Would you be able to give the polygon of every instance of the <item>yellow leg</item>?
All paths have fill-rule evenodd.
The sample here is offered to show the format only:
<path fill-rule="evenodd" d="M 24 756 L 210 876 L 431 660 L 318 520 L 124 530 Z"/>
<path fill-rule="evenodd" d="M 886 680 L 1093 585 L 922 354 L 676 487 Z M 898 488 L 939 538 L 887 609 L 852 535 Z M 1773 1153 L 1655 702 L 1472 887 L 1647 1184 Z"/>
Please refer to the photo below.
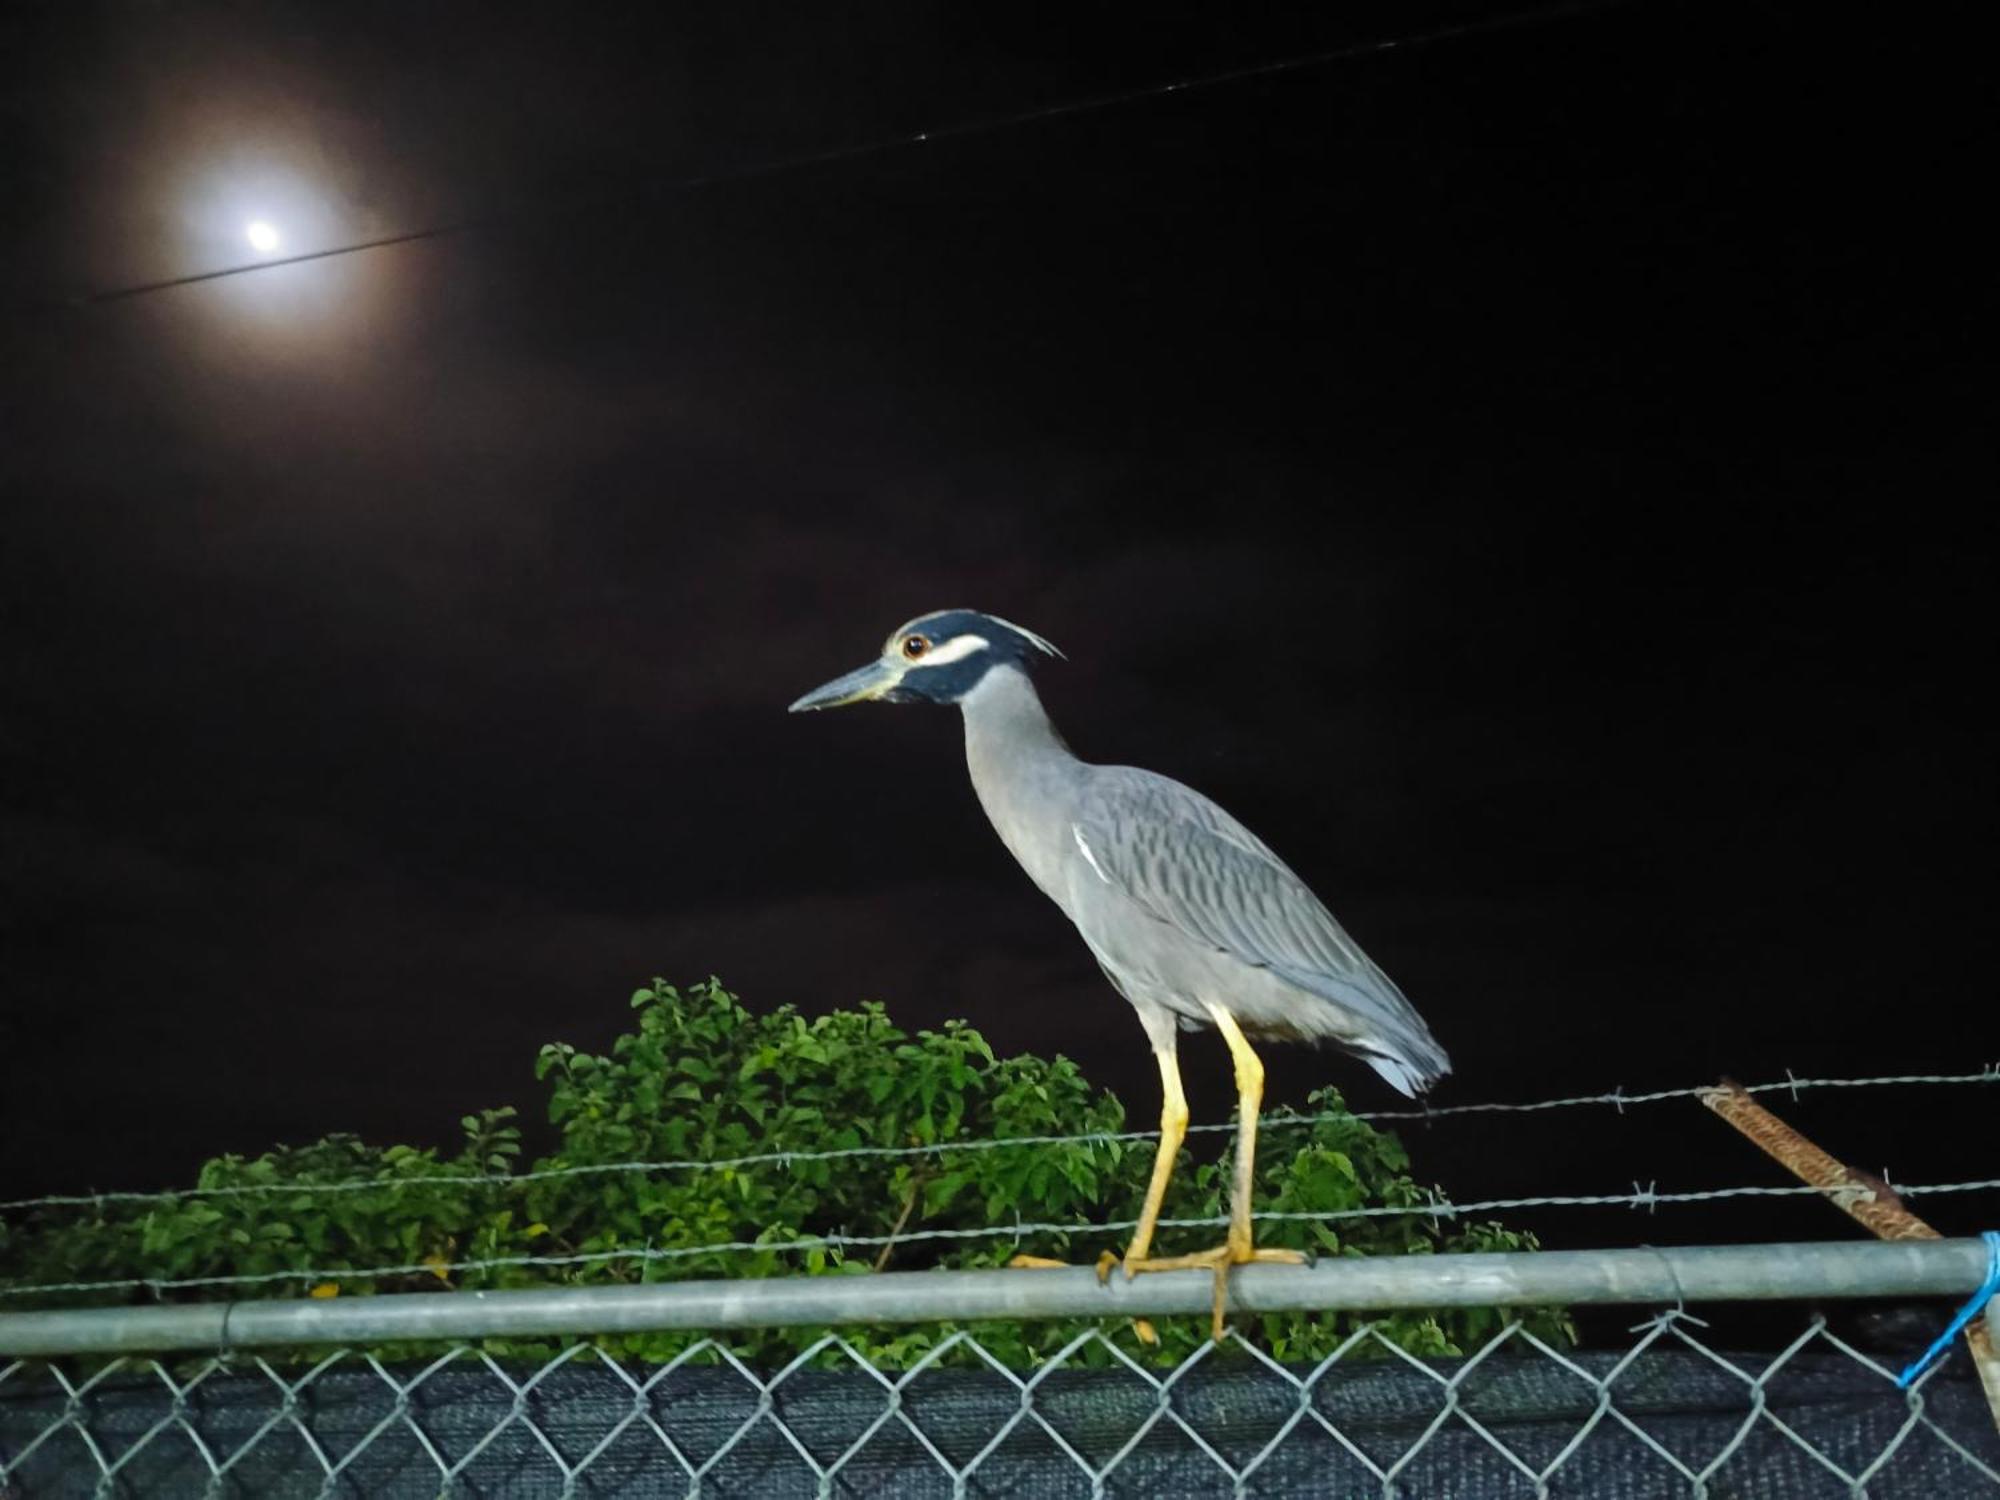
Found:
<path fill-rule="evenodd" d="M 1189 1114 L 1170 1030 L 1165 1043 L 1154 1047 L 1162 1081 L 1161 1137 L 1140 1217 L 1123 1262 L 1128 1279 L 1146 1261 L 1173 1168 L 1185 1137 Z M 1007 1265 L 1024 1269 L 1062 1267 L 1065 1262 L 1037 1256 L 1015 1255 Z M 1095 1266 L 1101 1283 L 1122 1262 L 1115 1252 L 1106 1249 Z M 1141 1341 L 1151 1346 L 1159 1341 L 1150 1323 L 1142 1319 L 1134 1323 Z"/>
<path fill-rule="evenodd" d="M 1161 1119 L 1161 1138 L 1139 1221 L 1125 1257 L 1127 1265 L 1147 1259 L 1171 1173 L 1185 1137 L 1189 1114 L 1174 1050 L 1170 1046 L 1155 1050 L 1162 1081 L 1163 1101 Z"/>
<path fill-rule="evenodd" d="M 1239 1141 L 1232 1184 L 1230 1225 L 1226 1242 L 1209 1251 L 1180 1256 L 1149 1259 L 1129 1253 L 1124 1264 L 1128 1273 L 1203 1268 L 1214 1274 L 1213 1335 L 1218 1342 L 1223 1339 L 1228 1267 L 1255 1261 L 1301 1263 L 1305 1257 L 1291 1250 L 1258 1250 L 1254 1247 L 1251 1216 L 1256 1140 L 1265 1070 L 1231 1013 L 1212 1003 L 1206 1007 L 1232 1053 L 1239 1096 Z M 1152 1216 L 1142 1216 L 1139 1236 L 1148 1242 L 1157 1210 L 1154 1193 L 1148 1196 Z M 1165 1177 L 1156 1164 L 1155 1187 L 1163 1194 Z M 1142 1239 L 1135 1237 L 1134 1250 L 1138 1250 Z"/>
<path fill-rule="evenodd" d="M 1234 1260 L 1239 1263 L 1249 1260 L 1252 1248 L 1251 1202 L 1256 1143 L 1265 1075 L 1263 1066 L 1231 1014 L 1218 1006 L 1207 1007 L 1232 1054 L 1239 1097 L 1239 1136 L 1231 1198 L 1231 1220 L 1227 1242 Z"/>
<path fill-rule="evenodd" d="M 1162 1082 L 1161 1137 L 1140 1217 L 1125 1258 L 1144 1261 L 1149 1251 L 1173 1167 L 1185 1138 L 1189 1114 L 1170 1033 L 1166 1044 L 1155 1049 Z M 1011 1259 L 1008 1265 L 1021 1268 L 1052 1268 L 1066 1266 L 1064 1261 L 1019 1254 Z M 1120 1258 L 1108 1250 L 1098 1263 L 1101 1280 Z"/>

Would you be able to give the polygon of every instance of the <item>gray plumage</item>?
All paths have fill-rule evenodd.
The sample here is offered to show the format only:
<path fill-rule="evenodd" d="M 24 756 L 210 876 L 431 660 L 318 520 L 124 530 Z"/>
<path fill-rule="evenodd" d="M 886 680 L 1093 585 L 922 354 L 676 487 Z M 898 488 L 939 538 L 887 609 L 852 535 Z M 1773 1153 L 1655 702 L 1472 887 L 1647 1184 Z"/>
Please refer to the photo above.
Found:
<path fill-rule="evenodd" d="M 1331 1043 L 1358 1055 L 1399 1091 L 1414 1096 L 1449 1071 L 1449 1060 L 1408 1001 L 1289 867 L 1247 828 L 1209 799 L 1170 778 L 1136 768 L 1088 765 L 1073 755 L 1054 730 L 1028 676 L 1018 666 L 995 662 L 957 701 L 963 711 L 969 769 L 980 801 L 1003 841 L 1037 884 L 1070 918 L 1115 987 L 1135 1006 L 1158 1047 L 1174 1028 L 1211 1025 L 1205 1004 L 1221 1005 L 1251 1034 Z"/>
<path fill-rule="evenodd" d="M 1031 878 L 1069 917 L 1115 987 L 1134 1004 L 1159 1066 L 1162 1088 L 1161 1130 L 1149 1184 L 1125 1254 L 1100 1257 L 1100 1278 L 1120 1263 L 1128 1278 L 1142 1272 L 1205 1268 L 1214 1273 L 1213 1337 L 1223 1340 L 1231 1268 L 1259 1262 L 1300 1262 L 1299 1250 L 1256 1246 L 1253 1219 L 1255 1140 L 1266 1072 L 1246 1033 L 1331 1042 L 1361 1056 L 1391 1085 L 1412 1097 L 1449 1070 L 1447 1057 L 1397 988 L 1363 953 L 1295 874 L 1260 840 L 1209 799 L 1164 776 L 1131 768 L 1090 766 L 1073 755 L 1053 728 L 1028 675 L 1029 665 L 1059 654 L 1045 639 L 997 617 L 970 610 L 945 610 L 914 619 L 889 637 L 877 659 L 804 695 L 790 706 L 794 713 L 868 701 L 954 703 L 962 709 L 971 779 L 990 821 Z M 1205 1025 L 1220 1032 L 1235 1065 L 1239 1118 L 1227 1240 L 1189 1254 L 1154 1256 L 1152 1246 L 1190 1116 L 1176 1056 L 1177 1028 Z M 1051 1265 L 1034 1257 L 1015 1257 L 1014 1265 Z"/>

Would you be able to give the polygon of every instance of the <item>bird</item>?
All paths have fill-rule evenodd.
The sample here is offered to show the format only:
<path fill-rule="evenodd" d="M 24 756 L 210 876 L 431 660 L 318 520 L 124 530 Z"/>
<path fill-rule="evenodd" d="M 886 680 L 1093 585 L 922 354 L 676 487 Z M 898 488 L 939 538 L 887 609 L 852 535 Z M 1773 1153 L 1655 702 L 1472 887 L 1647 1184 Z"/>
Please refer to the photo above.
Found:
<path fill-rule="evenodd" d="M 876 659 L 803 695 L 789 707 L 794 714 L 866 702 L 952 704 L 962 711 L 968 769 L 977 797 L 999 837 L 1036 886 L 1068 917 L 1112 985 L 1134 1008 L 1158 1064 L 1162 1089 L 1160 1143 L 1139 1218 L 1123 1257 L 1105 1251 L 1098 1275 L 1203 1268 L 1214 1274 L 1214 1334 L 1222 1339 L 1228 1272 L 1254 1261 L 1299 1262 L 1301 1255 L 1254 1245 L 1250 1195 L 1265 1071 L 1249 1037 L 1330 1044 L 1361 1059 L 1397 1091 L 1414 1099 L 1451 1071 L 1448 1056 L 1396 984 L 1366 955 L 1312 891 L 1264 842 L 1208 797 L 1162 774 L 1126 766 L 1087 764 L 1070 750 L 1041 703 L 1031 673 L 1063 654 L 1041 635 L 991 614 L 950 608 L 913 618 L 890 635 Z M 1217 1030 L 1232 1054 L 1240 1114 L 1227 1239 L 1213 1249 L 1175 1257 L 1152 1254 L 1159 1213 L 1190 1117 L 1176 1056 L 1179 1030 Z"/>

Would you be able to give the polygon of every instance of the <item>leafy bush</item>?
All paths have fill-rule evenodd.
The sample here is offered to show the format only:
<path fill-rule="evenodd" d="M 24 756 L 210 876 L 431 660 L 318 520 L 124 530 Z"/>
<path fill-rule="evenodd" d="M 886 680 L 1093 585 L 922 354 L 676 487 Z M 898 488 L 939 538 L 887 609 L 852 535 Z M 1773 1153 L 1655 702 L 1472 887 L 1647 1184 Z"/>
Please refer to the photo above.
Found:
<path fill-rule="evenodd" d="M 1125 1111 L 1065 1058 L 997 1057 L 979 1033 L 961 1022 L 907 1035 L 875 1004 L 807 1020 L 789 1007 L 755 1017 L 714 980 L 682 992 L 659 981 L 632 996 L 636 1026 L 601 1057 L 561 1043 L 543 1047 L 536 1065 L 560 1139 L 555 1153 L 517 1171 L 522 1139 L 511 1106 L 464 1117 L 459 1151 L 370 1147 L 348 1134 L 254 1158 L 216 1157 L 201 1170 L 198 1195 L 37 1209 L 0 1226 L 0 1289 L 79 1281 L 265 1277 L 231 1295 L 335 1295 L 997 1266 L 1019 1252 L 1089 1261 L 1128 1234 L 1033 1228 L 1130 1219 L 1143 1196 L 1154 1143 L 1116 1139 Z M 1371 1207 L 1411 1210 L 1349 1221 L 1261 1223 L 1260 1241 L 1337 1256 L 1534 1248 L 1532 1236 L 1489 1223 L 1442 1231 L 1397 1139 L 1352 1117 L 1332 1088 L 1313 1094 L 1310 1115 L 1267 1115 L 1258 1174 L 1258 1207 L 1304 1213 Z M 1493 1310 L 1395 1314 L 1377 1325 L 1412 1353 L 1449 1354 L 1479 1344 L 1502 1320 Z M 1279 1359 L 1319 1358 L 1354 1329 L 1350 1315 L 1286 1314 L 1236 1322 Z M 1224 1214 L 1232 1134 L 1196 1136 L 1213 1160 L 1180 1165 L 1165 1208 L 1170 1219 Z M 979 1324 L 980 1341 L 996 1354 L 1024 1366 L 1062 1346 L 1079 1324 Z M 886 1368 L 914 1361 L 953 1330 L 931 1326 L 844 1330 L 844 1337 Z M 1206 1337 L 1206 1317 L 1160 1323 L 1158 1349 L 1144 1351 L 1128 1323 L 1105 1326 L 1135 1357 L 1180 1359 Z M 730 1347 L 752 1361 L 788 1359 L 826 1330 L 791 1328 L 735 1334 Z M 660 1333 L 597 1339 L 612 1354 L 670 1359 L 697 1336 Z M 106 1293 L 15 1293 L 7 1306 L 103 1303 Z M 1163 1231 L 1161 1252 L 1213 1242 L 1216 1229 Z M 1529 1319 L 1545 1338 L 1569 1338 L 1568 1321 L 1552 1310 Z M 217 1288 L 133 1289 L 134 1299 L 217 1295 Z M 541 1352 L 547 1345 L 492 1341 L 493 1353 Z"/>

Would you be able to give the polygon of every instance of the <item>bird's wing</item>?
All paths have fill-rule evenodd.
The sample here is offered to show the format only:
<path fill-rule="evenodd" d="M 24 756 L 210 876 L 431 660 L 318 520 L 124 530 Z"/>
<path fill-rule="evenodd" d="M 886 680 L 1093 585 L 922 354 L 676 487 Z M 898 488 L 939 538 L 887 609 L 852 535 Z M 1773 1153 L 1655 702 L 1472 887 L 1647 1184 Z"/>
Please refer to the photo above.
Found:
<path fill-rule="evenodd" d="M 1378 1040 L 1413 1056 L 1426 1073 L 1449 1066 L 1428 1029 L 1395 984 L 1369 959 L 1312 892 L 1263 842 L 1214 802 L 1169 778 L 1129 767 L 1096 767 L 1077 806 L 1075 834 L 1096 872 L 1154 917 L 1211 946 L 1264 969 L 1343 1008 Z"/>

